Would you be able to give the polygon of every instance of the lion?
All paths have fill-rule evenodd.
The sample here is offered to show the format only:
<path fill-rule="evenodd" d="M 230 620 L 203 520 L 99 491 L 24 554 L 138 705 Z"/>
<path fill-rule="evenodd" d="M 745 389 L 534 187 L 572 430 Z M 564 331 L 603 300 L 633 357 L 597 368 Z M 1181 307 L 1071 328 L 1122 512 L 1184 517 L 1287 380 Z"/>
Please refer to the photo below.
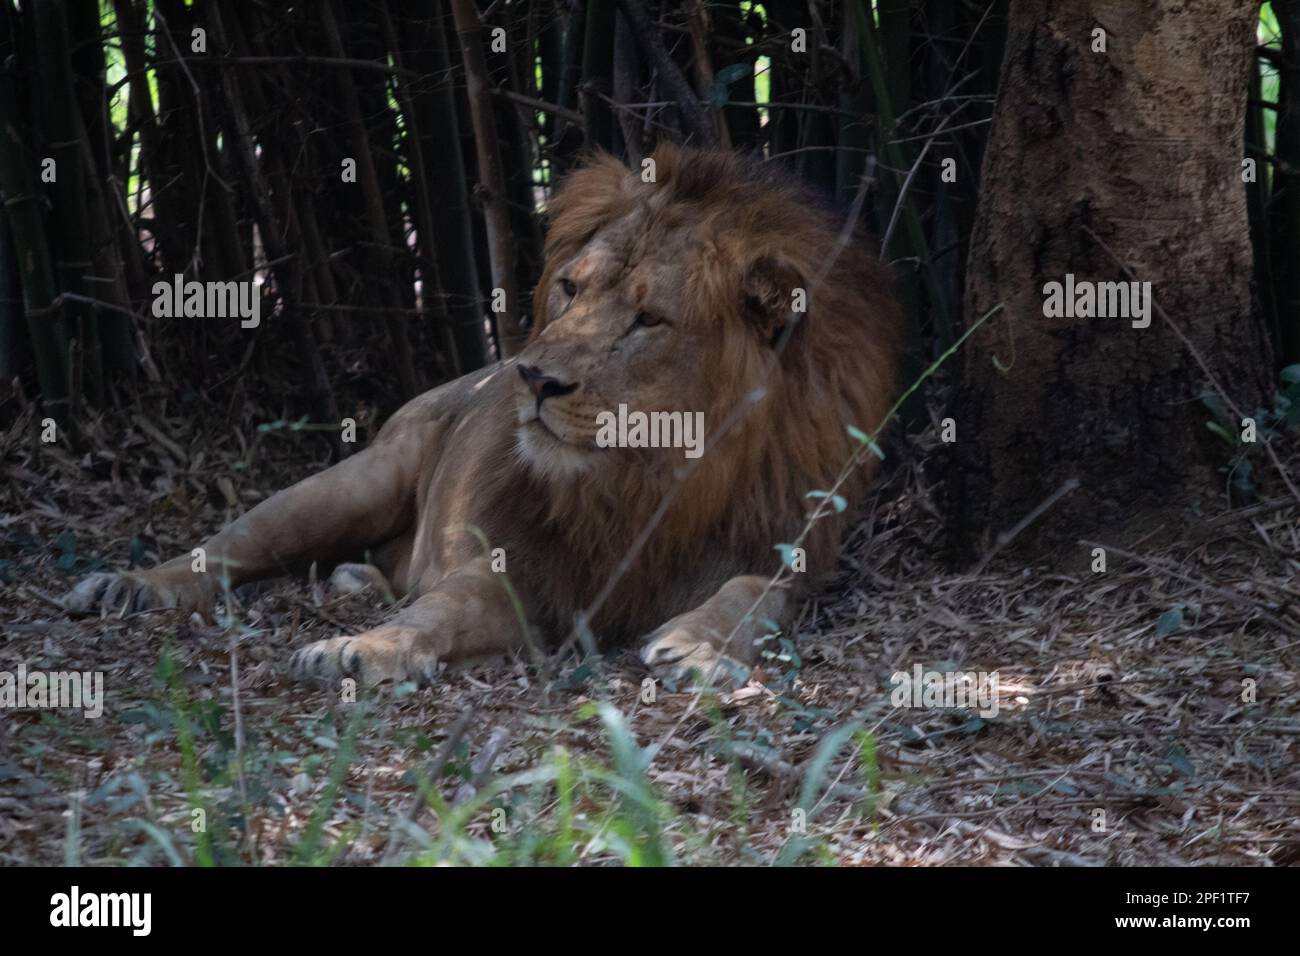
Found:
<path fill-rule="evenodd" d="M 863 240 L 845 241 L 835 220 L 804 187 L 769 165 L 728 152 L 662 145 L 655 150 L 651 181 L 602 154 L 571 174 L 551 202 L 543 272 L 534 293 L 534 325 L 520 354 L 415 397 L 392 416 L 367 449 L 266 499 L 205 542 L 206 571 L 195 571 L 189 553 L 147 571 L 91 574 L 61 599 L 71 612 L 209 609 L 224 588 L 371 553 L 373 563 L 408 601 L 377 628 L 312 643 L 293 654 L 289 669 L 296 678 L 431 682 L 444 663 L 521 649 L 537 639 L 554 645 L 580 626 L 603 644 L 638 642 L 641 658 L 657 673 L 683 678 L 743 676 L 773 626 L 788 627 L 800 600 L 835 561 L 842 532 L 877 463 L 871 455 L 839 485 L 835 505 L 805 535 L 793 583 L 769 586 L 784 559 L 778 545 L 797 541 L 814 505 L 861 446 L 849 427 L 870 431 L 883 425 L 895 388 L 899 316 L 885 269 Z M 692 460 L 679 448 L 597 439 L 619 409 L 704 416 L 703 446 Z"/>

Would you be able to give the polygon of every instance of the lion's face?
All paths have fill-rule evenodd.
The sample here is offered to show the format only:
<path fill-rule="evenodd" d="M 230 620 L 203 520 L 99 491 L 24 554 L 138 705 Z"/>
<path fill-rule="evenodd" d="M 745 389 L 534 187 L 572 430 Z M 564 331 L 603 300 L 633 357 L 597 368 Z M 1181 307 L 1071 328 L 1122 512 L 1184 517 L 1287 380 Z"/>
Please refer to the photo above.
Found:
<path fill-rule="evenodd" d="M 655 177 L 636 175 L 611 156 L 599 156 L 572 174 L 551 199 L 545 268 L 533 296 L 533 337 L 507 372 L 513 379 L 517 455 L 532 472 L 563 487 L 638 495 L 675 476 L 685 458 L 705 457 L 689 496 L 701 516 L 725 508 L 737 477 L 749 470 L 763 473 L 774 494 L 801 494 L 827 480 L 823 472 L 850 452 L 845 424 L 878 423 L 892 391 L 896 308 L 888 296 L 888 279 L 873 256 L 857 243 L 843 243 L 838 228 L 814 199 L 772 167 L 746 163 L 730 154 L 660 145 L 654 153 Z M 688 420 L 702 439 L 692 447 L 662 440 L 670 422 L 674 440 Z M 648 419 L 655 438 L 641 446 L 632 430 Z M 619 424 L 616 447 L 610 447 L 610 419 Z M 838 418 L 825 410 L 843 407 Z"/>
<path fill-rule="evenodd" d="M 602 413 L 618 416 L 620 404 L 629 412 L 703 413 L 706 432 L 722 388 L 736 385 L 717 374 L 708 357 L 718 355 L 726 330 L 724 317 L 704 317 L 692 306 L 688 262 L 698 261 L 702 253 L 688 226 L 648 228 L 646 215 L 639 210 L 602 228 L 574 254 L 557 257 L 548 267 L 549 287 L 544 305 L 546 323 L 518 358 L 515 373 L 518 448 L 527 463 L 550 477 L 579 477 L 609 466 L 627 452 L 600 444 Z M 644 451 L 682 462 L 682 449 L 659 448 Z"/>

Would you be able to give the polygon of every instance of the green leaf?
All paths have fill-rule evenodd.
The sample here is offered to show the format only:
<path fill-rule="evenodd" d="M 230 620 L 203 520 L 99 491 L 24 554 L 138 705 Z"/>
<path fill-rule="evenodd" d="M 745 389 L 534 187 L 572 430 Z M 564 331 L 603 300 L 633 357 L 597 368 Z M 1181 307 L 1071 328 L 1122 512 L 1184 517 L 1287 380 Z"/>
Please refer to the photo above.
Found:
<path fill-rule="evenodd" d="M 846 510 L 847 505 L 845 499 L 837 494 L 832 496 L 829 492 L 823 491 L 811 491 L 807 493 L 806 497 L 817 499 L 824 499 L 829 498 L 833 507 L 837 513 L 841 513 Z"/>
<path fill-rule="evenodd" d="M 1221 438 L 1230 445 L 1234 447 L 1238 444 L 1237 436 L 1231 433 L 1216 421 L 1208 421 L 1205 426 L 1212 432 Z"/>
<path fill-rule="evenodd" d="M 1200 393 L 1199 398 L 1202 403 L 1217 419 L 1224 420 L 1229 420 L 1229 414 L 1227 409 L 1219 395 L 1213 391 L 1209 390 L 1205 390 Z"/>
<path fill-rule="evenodd" d="M 164 853 L 172 865 L 176 867 L 185 867 L 185 863 L 168 833 L 150 821 L 139 818 L 132 818 L 122 822 L 123 828 L 136 830 L 140 831 L 150 838 Z"/>
<path fill-rule="evenodd" d="M 65 571 L 70 571 L 74 569 L 77 558 L 77 540 L 75 534 L 69 531 L 63 531 L 57 538 L 57 546 L 61 553 L 55 564 L 59 569 Z"/>
<path fill-rule="evenodd" d="M 815 814 L 816 797 L 826 779 L 832 761 L 845 744 L 862 726 L 856 721 L 835 728 L 824 736 L 808 765 L 797 806 L 804 809 L 807 814 L 807 822 L 811 822 Z"/>
<path fill-rule="evenodd" d="M 861 444 L 867 446 L 871 452 L 883 461 L 886 458 L 884 452 L 872 437 L 860 429 L 850 424 L 846 429 L 849 435 Z"/>
<path fill-rule="evenodd" d="M 1184 624 L 1183 605 L 1175 605 L 1159 617 L 1156 626 L 1156 636 L 1163 638 L 1179 630 Z"/>
<path fill-rule="evenodd" d="M 802 668 L 802 659 L 797 650 L 793 642 L 787 638 L 782 637 L 779 642 L 784 652 L 783 656 L 796 668 Z"/>
<path fill-rule="evenodd" d="M 1196 776 L 1196 771 L 1189 759 L 1185 749 L 1181 744 L 1174 744 L 1169 750 L 1165 758 L 1178 773 L 1185 778 L 1193 780 Z"/>

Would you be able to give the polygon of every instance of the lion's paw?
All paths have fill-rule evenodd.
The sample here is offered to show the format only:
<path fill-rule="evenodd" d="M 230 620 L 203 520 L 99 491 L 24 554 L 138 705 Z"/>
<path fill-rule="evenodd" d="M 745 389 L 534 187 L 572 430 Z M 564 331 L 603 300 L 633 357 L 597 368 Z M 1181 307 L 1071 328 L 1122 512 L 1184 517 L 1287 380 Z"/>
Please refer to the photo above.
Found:
<path fill-rule="evenodd" d="M 297 680 L 314 680 L 326 682 L 347 677 L 355 678 L 360 684 L 373 685 L 388 680 L 399 682 L 410 680 L 425 685 L 433 683 L 441 669 L 435 655 L 409 650 L 409 641 L 382 631 L 317 641 L 295 652 L 290 661 L 290 675 Z"/>
<path fill-rule="evenodd" d="M 103 611 L 123 616 L 146 610 L 178 607 L 181 603 L 181 595 L 174 589 L 162 584 L 146 573 L 116 572 L 101 572 L 88 575 L 58 600 L 67 611 L 74 613 L 98 613 Z"/>
<path fill-rule="evenodd" d="M 649 666 L 664 677 L 672 679 L 680 684 L 698 683 L 718 687 L 742 685 L 748 680 L 749 669 L 737 660 L 720 652 L 714 644 L 700 638 L 686 626 L 669 624 L 652 635 L 641 651 L 641 658 Z"/>

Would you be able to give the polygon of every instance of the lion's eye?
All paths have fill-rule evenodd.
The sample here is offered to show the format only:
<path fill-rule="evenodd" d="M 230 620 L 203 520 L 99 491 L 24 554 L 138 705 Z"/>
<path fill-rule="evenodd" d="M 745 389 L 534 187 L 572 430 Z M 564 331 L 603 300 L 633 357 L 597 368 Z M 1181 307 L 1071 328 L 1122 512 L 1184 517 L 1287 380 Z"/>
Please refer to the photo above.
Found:
<path fill-rule="evenodd" d="M 566 297 L 571 299 L 576 296 L 578 289 L 577 285 L 573 280 L 563 277 L 560 281 L 561 288 Z"/>
<path fill-rule="evenodd" d="M 664 320 L 659 316 L 644 310 L 642 310 L 637 313 L 635 321 L 637 325 L 644 327 L 653 327 L 662 324 Z"/>

